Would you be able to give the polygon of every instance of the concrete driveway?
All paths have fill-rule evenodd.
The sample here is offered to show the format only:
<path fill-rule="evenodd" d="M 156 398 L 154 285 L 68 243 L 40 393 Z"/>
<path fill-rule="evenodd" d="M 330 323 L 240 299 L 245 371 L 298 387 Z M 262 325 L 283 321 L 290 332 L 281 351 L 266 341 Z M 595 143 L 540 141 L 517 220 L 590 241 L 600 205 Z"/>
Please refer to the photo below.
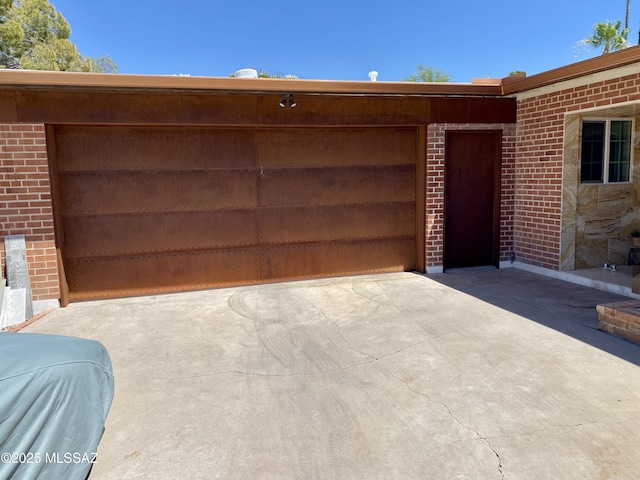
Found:
<path fill-rule="evenodd" d="M 24 331 L 88 337 L 101 341 L 111 353 L 116 378 L 116 394 L 91 480 L 168 479 L 635 479 L 640 478 L 640 347 L 597 330 L 595 304 L 620 300 L 618 296 L 513 269 L 458 272 L 429 276 L 406 273 L 351 277 L 73 304 L 53 312 Z"/>

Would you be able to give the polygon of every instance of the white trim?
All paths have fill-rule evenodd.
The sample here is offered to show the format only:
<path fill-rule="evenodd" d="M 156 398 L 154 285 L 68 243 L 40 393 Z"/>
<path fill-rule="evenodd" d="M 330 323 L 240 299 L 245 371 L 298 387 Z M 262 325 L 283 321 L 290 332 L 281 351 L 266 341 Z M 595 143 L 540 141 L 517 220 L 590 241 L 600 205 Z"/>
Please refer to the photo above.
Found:
<path fill-rule="evenodd" d="M 442 266 L 429 266 L 428 265 L 426 274 L 439 274 L 444 273 L 444 267 Z"/>
<path fill-rule="evenodd" d="M 583 139 L 582 132 L 585 121 L 595 123 L 600 122 L 605 124 L 604 141 L 602 182 L 583 182 L 580 178 L 580 184 L 589 185 L 624 184 L 633 184 L 633 178 L 634 153 L 635 137 L 635 117 L 593 117 L 585 116 L 581 118 L 580 131 L 580 138 Z M 610 182 L 609 179 L 611 132 L 611 121 L 627 122 L 631 122 L 631 132 L 629 157 L 629 165 L 628 180 L 623 182 Z M 581 152 L 582 150 L 582 142 L 581 144 Z"/>
<path fill-rule="evenodd" d="M 621 77 L 640 73 L 640 63 L 636 63 L 584 76 L 574 79 L 560 82 L 519 93 L 514 94 L 509 96 L 514 97 L 519 101 L 525 100 L 549 93 L 559 92 L 565 90 L 598 82 L 610 80 Z"/>

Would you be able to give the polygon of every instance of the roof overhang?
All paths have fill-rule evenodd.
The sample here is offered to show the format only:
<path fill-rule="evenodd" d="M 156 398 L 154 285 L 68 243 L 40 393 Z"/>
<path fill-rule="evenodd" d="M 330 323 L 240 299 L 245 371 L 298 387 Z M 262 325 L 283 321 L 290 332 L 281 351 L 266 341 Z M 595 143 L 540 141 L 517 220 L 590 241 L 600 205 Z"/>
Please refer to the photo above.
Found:
<path fill-rule="evenodd" d="M 269 93 L 275 92 L 347 95 L 408 95 L 427 96 L 435 95 L 478 96 L 502 96 L 501 79 L 493 79 L 468 83 L 435 82 L 431 83 L 409 82 L 336 81 L 326 80 L 282 79 L 215 77 L 152 75 L 111 74 L 14 70 L 0 70 L 0 89 L 35 89 L 114 90 L 170 91 L 224 93 Z"/>
<path fill-rule="evenodd" d="M 577 79 L 583 77 L 588 77 L 601 72 L 609 71 L 628 66 L 632 64 L 640 64 L 640 46 L 634 46 L 615 52 L 603 55 L 551 70 L 542 73 L 529 76 L 516 75 L 502 79 L 502 87 L 504 95 L 511 95 L 559 83 Z"/>
<path fill-rule="evenodd" d="M 122 91 L 181 92 L 222 93 L 295 93 L 317 95 L 418 96 L 476 96 L 489 97 L 510 96 L 572 80 L 589 77 L 602 72 L 612 72 L 623 67 L 637 65 L 640 72 L 640 46 L 635 46 L 530 76 L 519 74 L 501 79 L 475 79 L 470 83 L 438 82 L 387 82 L 254 78 L 157 75 L 111 74 L 19 70 L 0 69 L 0 90 L 13 90 L 36 89 L 41 90 Z"/>

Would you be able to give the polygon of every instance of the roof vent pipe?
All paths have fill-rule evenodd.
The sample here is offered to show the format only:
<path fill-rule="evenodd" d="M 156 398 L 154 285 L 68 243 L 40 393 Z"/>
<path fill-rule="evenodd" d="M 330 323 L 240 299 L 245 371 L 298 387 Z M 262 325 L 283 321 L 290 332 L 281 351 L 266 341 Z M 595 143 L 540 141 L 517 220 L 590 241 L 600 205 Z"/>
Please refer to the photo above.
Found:
<path fill-rule="evenodd" d="M 241 69 L 236 71 L 235 73 L 235 77 L 238 78 L 258 78 L 258 74 L 256 69 L 250 68 L 246 68 L 248 69 Z"/>
<path fill-rule="evenodd" d="M 370 71 L 368 74 L 370 81 L 375 82 L 377 81 L 378 73 L 377 71 Z"/>

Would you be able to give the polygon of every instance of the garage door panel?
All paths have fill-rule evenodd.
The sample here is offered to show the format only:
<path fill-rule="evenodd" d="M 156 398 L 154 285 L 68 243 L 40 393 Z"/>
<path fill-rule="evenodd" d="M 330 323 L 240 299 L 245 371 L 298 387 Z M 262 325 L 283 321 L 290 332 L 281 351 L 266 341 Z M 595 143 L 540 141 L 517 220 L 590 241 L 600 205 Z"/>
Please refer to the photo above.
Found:
<path fill-rule="evenodd" d="M 415 166 L 400 165 L 387 167 L 355 167 L 299 169 L 266 169 L 261 173 L 259 205 L 263 207 L 271 206 L 312 205 L 328 205 L 379 202 L 398 202 L 415 201 Z"/>
<path fill-rule="evenodd" d="M 181 212 L 173 213 L 67 217 L 64 219 L 65 253 L 69 258 L 107 256 L 144 253 L 181 251 L 186 249 L 195 250 L 249 246 L 258 245 L 258 227 L 256 211 L 252 209 L 204 212 Z"/>
<path fill-rule="evenodd" d="M 414 159 L 416 154 L 415 129 L 387 128 L 377 129 L 316 129 L 266 130 L 258 132 L 258 156 L 260 165 L 266 167 L 313 167 L 379 165 L 397 165 L 406 164 Z"/>
<path fill-rule="evenodd" d="M 397 203 L 382 203 L 329 206 L 264 208 L 260 210 L 260 244 L 281 244 L 311 242 L 324 242 L 338 240 L 350 240 L 393 237 L 415 235 L 415 202 L 401 202 Z"/>
<path fill-rule="evenodd" d="M 405 237 L 400 239 L 382 240 L 374 240 L 355 242 L 337 242 L 325 244 L 308 244 L 266 247 L 262 249 L 261 266 L 261 279 L 286 279 L 382 272 L 405 271 L 415 269 L 415 244 L 414 237 Z"/>
<path fill-rule="evenodd" d="M 224 171 L 195 171 L 178 172 L 156 171 L 143 172 L 69 173 L 60 175 L 61 201 L 63 210 L 67 215 L 86 214 L 111 214 L 141 212 L 163 212 L 197 210 L 255 208 L 257 195 L 255 171 L 247 170 L 226 170 Z"/>
<path fill-rule="evenodd" d="M 134 295 L 303 278 L 376 272 L 411 270 L 416 267 L 416 173 L 417 141 L 415 128 L 281 128 L 57 126 L 52 129 L 55 138 L 53 168 L 56 218 L 70 300 L 76 300 Z"/>
<path fill-rule="evenodd" d="M 67 277 L 72 300 L 147 294 L 168 291 L 191 290 L 250 283 L 259 281 L 259 248 L 247 249 L 224 249 L 212 251 L 198 252 L 167 253 L 151 255 L 72 259 L 67 259 L 68 269 Z"/>
<path fill-rule="evenodd" d="M 71 171 L 145 170 L 154 169 L 208 169 L 231 168 L 254 168 L 256 160 L 254 136 L 250 130 L 237 129 L 119 127 L 98 127 L 66 126 L 56 128 L 56 145 L 57 155 L 61 160 L 58 167 L 60 172 Z"/>

